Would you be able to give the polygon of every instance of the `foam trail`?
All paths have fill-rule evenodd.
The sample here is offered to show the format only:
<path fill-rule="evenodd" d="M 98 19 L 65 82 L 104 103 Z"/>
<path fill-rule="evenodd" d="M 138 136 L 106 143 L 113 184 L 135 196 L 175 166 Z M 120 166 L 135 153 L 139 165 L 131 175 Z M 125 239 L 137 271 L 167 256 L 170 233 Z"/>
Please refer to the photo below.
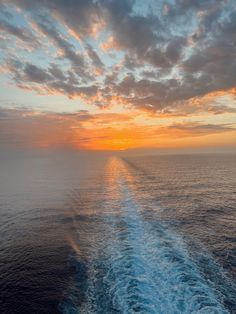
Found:
<path fill-rule="evenodd" d="M 165 226 L 157 222 L 153 223 L 146 220 L 142 215 L 141 211 L 132 194 L 129 184 L 129 175 L 123 163 L 118 160 L 114 160 L 112 169 L 113 173 L 108 192 L 110 197 L 106 205 L 112 211 L 112 207 L 119 208 L 119 214 L 104 218 L 107 232 L 103 239 L 106 243 L 101 255 L 97 255 L 91 263 L 90 268 L 86 301 L 78 309 L 78 313 L 125 313 L 162 314 L 185 313 L 224 314 L 229 313 L 221 303 L 221 296 L 201 274 L 196 265 L 189 256 L 181 238 L 174 234 Z M 67 306 L 67 313 L 75 313 L 73 308 L 70 312 Z"/>

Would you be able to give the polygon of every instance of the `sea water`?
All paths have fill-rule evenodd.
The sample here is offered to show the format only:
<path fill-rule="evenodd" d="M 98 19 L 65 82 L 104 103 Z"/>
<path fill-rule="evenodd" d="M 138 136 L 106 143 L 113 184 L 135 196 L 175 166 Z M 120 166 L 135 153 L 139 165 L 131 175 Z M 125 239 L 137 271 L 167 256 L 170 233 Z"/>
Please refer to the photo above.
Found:
<path fill-rule="evenodd" d="M 1 213 L 0 233 L 1 237 L 0 258 L 1 313 L 163 313 L 236 313 L 236 274 L 235 270 L 236 192 L 235 188 L 236 178 L 235 155 L 206 155 L 125 157 L 94 153 L 58 152 L 36 152 L 1 157 L 1 171 L 0 207 Z"/>

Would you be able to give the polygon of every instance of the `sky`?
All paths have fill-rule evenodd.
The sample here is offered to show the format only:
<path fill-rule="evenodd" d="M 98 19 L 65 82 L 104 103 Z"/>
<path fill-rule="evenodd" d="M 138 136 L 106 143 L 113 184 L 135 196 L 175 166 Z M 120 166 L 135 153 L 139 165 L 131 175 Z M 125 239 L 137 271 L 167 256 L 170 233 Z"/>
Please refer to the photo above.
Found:
<path fill-rule="evenodd" d="M 136 0 L 0 0 L 0 84 L 0 148 L 66 148 L 82 150 L 165 150 L 208 149 L 215 148 L 220 151 L 236 149 L 236 0 Z"/>

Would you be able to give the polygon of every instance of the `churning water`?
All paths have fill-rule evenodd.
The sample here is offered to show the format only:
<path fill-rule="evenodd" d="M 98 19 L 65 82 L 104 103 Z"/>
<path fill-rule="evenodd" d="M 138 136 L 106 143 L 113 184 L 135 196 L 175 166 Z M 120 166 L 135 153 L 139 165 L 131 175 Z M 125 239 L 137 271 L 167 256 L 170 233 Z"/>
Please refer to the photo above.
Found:
<path fill-rule="evenodd" d="M 191 313 L 213 314 L 236 313 L 236 293 L 235 280 L 236 246 L 235 237 L 236 225 L 235 156 L 214 155 L 139 157 L 125 158 L 71 153 L 58 155 L 52 153 L 39 156 L 21 157 L 16 160 L 10 159 L 2 159 L 1 220 L 0 228 L 1 238 L 0 255 L 1 313 L 101 313 L 150 313 L 154 314 Z"/>

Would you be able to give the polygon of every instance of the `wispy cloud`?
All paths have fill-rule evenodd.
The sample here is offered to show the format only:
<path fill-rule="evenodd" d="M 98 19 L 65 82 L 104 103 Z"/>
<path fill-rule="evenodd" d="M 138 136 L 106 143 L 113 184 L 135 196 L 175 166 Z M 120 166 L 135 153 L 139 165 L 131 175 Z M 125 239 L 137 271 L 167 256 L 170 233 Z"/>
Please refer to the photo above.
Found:
<path fill-rule="evenodd" d="M 203 138 L 210 135 L 216 135 L 221 133 L 230 134 L 232 143 L 236 133 L 235 125 L 221 124 L 205 124 L 202 122 L 184 122 L 158 126 L 154 125 L 144 125 L 135 121 L 135 117 L 127 114 L 102 113 L 92 114 L 84 110 L 74 113 L 66 113 L 38 112 L 27 108 L 11 109 L 2 108 L 0 111 L 0 125 L 1 129 L 0 138 L 0 146 L 33 147 L 67 147 L 79 149 L 123 149 L 141 147 L 159 147 L 175 145 L 182 145 L 177 141 L 186 139 L 194 144 L 194 138 L 198 137 Z"/>

